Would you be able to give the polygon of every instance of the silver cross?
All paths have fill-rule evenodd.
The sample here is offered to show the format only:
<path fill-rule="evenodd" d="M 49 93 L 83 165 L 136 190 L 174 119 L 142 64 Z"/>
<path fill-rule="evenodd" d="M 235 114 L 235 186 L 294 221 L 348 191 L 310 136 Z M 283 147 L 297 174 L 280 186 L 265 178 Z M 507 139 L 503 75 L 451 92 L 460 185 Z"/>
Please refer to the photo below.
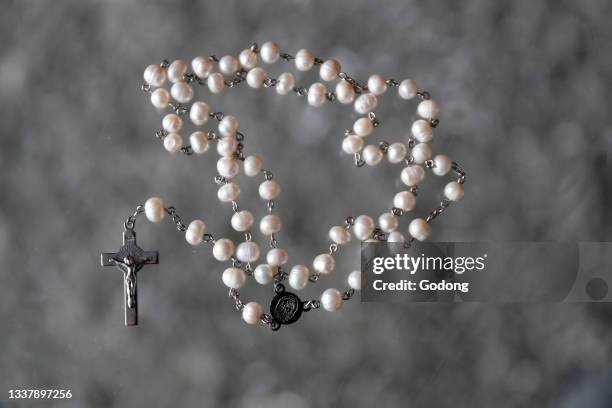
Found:
<path fill-rule="evenodd" d="M 123 246 L 115 253 L 101 253 L 101 266 L 117 266 L 124 274 L 124 294 L 125 316 L 125 325 L 128 326 L 138 325 L 138 311 L 136 279 L 136 273 L 146 264 L 158 264 L 158 251 L 143 251 L 136 243 L 136 234 L 132 229 L 128 229 L 123 232 Z"/>

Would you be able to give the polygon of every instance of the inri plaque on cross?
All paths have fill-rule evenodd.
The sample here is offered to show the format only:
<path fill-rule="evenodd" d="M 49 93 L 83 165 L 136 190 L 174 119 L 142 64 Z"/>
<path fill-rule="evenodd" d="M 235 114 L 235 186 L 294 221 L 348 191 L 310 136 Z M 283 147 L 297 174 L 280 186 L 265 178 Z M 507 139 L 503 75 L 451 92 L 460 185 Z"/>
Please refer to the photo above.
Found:
<path fill-rule="evenodd" d="M 136 233 L 131 229 L 126 229 L 123 233 L 123 246 L 115 253 L 101 253 L 101 266 L 116 266 L 124 273 L 124 294 L 125 316 L 125 325 L 129 326 L 138 325 L 137 283 L 136 274 L 145 264 L 158 264 L 158 251 L 143 251 L 136 243 Z"/>

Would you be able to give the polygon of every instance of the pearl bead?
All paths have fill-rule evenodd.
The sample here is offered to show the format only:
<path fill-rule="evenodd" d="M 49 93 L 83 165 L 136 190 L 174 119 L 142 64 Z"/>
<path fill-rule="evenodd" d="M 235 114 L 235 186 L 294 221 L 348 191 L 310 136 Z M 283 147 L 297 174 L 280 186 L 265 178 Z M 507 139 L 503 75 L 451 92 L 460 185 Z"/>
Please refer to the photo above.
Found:
<path fill-rule="evenodd" d="M 448 200 L 454 201 L 458 201 L 462 199 L 464 195 L 464 186 L 456 181 L 452 181 L 445 185 L 444 194 Z"/>
<path fill-rule="evenodd" d="M 280 49 L 278 45 L 274 42 L 266 42 L 261 46 L 260 53 L 261 58 L 263 62 L 267 64 L 271 64 L 275 63 L 279 60 L 280 56 Z"/>
<path fill-rule="evenodd" d="M 184 82 L 178 82 L 173 84 L 170 91 L 172 98 L 173 98 L 180 103 L 185 103 L 189 102 L 193 99 L 194 93 L 193 88 L 188 84 Z"/>
<path fill-rule="evenodd" d="M 249 49 L 244 49 L 239 55 L 239 62 L 243 69 L 248 70 L 252 69 L 253 68 L 257 65 L 257 59 L 258 61 L 257 55 L 256 53 Z"/>
<path fill-rule="evenodd" d="M 240 187 L 235 183 L 231 182 L 226 184 L 225 184 L 218 189 L 218 199 L 222 202 L 230 202 L 235 201 L 238 197 L 240 193 Z"/>
<path fill-rule="evenodd" d="M 354 135 L 349 135 L 343 139 L 342 145 L 342 149 L 345 153 L 350 154 L 354 154 L 360 152 L 363 147 L 364 142 L 362 138 L 358 136 Z"/>
<path fill-rule="evenodd" d="M 425 143 L 431 141 L 433 137 L 433 130 L 429 122 L 423 119 L 419 119 L 414 122 L 411 128 L 411 132 L 417 141 Z"/>
<path fill-rule="evenodd" d="M 443 176 L 447 174 L 451 169 L 452 163 L 448 156 L 444 155 L 438 155 L 433 158 L 434 166 L 431 171 L 438 176 Z"/>
<path fill-rule="evenodd" d="M 300 49 L 295 56 L 295 62 L 296 68 L 300 71 L 308 71 L 313 67 L 314 63 L 314 55 L 310 49 Z"/>
<path fill-rule="evenodd" d="M 268 180 L 261 183 L 259 187 L 259 194 L 262 199 L 267 200 L 272 200 L 277 197 L 278 197 L 281 192 L 281 188 L 279 183 L 274 180 Z"/>
<path fill-rule="evenodd" d="M 329 274 L 334 270 L 335 266 L 335 260 L 333 256 L 329 254 L 324 253 L 316 256 L 313 261 L 313 268 L 317 273 L 322 274 Z"/>
<path fill-rule="evenodd" d="M 370 135 L 373 131 L 374 127 L 372 122 L 368 117 L 363 117 L 356 120 L 353 125 L 353 130 L 356 135 L 364 137 Z"/>
<path fill-rule="evenodd" d="M 335 90 L 336 92 L 336 97 L 339 102 L 343 104 L 349 104 L 353 102 L 355 98 L 355 91 L 352 85 L 345 81 L 340 81 L 336 86 Z"/>
<path fill-rule="evenodd" d="M 253 224 L 254 220 L 252 213 L 246 210 L 242 210 L 233 214 L 231 218 L 231 224 L 233 228 L 237 231 L 242 232 L 249 230 Z"/>
<path fill-rule="evenodd" d="M 398 163 L 402 162 L 405 158 L 407 153 L 407 148 L 405 144 L 397 142 L 392 144 L 388 148 L 387 153 L 387 157 L 390 163 Z"/>
<path fill-rule="evenodd" d="M 213 246 L 213 251 L 212 249 L 213 256 L 216 260 L 221 261 L 225 261 L 229 260 L 232 256 L 234 252 L 235 248 L 234 243 L 230 240 L 226 238 L 222 238 L 217 240 Z"/>
<path fill-rule="evenodd" d="M 398 218 L 391 212 L 387 212 L 380 215 L 378 222 L 381 230 L 386 233 L 389 233 L 394 231 L 398 228 L 399 222 Z"/>
<path fill-rule="evenodd" d="M 425 176 L 425 171 L 421 166 L 417 165 L 409 165 L 403 169 L 400 176 L 403 183 L 408 186 L 415 186 L 423 180 Z"/>
<path fill-rule="evenodd" d="M 417 111 L 420 116 L 425 119 L 433 119 L 438 118 L 440 109 L 439 105 L 436 101 L 432 100 L 425 100 L 420 102 L 417 108 Z"/>
<path fill-rule="evenodd" d="M 235 136 L 239 128 L 239 120 L 235 116 L 231 115 L 227 115 L 219 122 L 218 129 L 220 134 L 225 137 Z"/>
<path fill-rule="evenodd" d="M 432 155 L 432 150 L 429 144 L 425 143 L 419 143 L 412 148 L 411 154 L 413 158 L 415 163 L 421 164 L 430 159 Z"/>
<path fill-rule="evenodd" d="M 347 282 L 350 287 L 355 290 L 360 290 L 361 288 L 361 278 L 362 276 L 361 271 L 357 270 L 356 271 L 352 271 L 348 276 Z"/>
<path fill-rule="evenodd" d="M 241 269 L 234 267 L 229 268 L 225 269 L 222 275 L 222 280 L 225 285 L 230 288 L 234 289 L 238 289 L 244 286 L 246 279 L 245 273 Z"/>
<path fill-rule="evenodd" d="M 385 93 L 387 89 L 387 85 L 383 76 L 376 74 L 375 75 L 371 75 L 368 79 L 367 83 L 368 91 L 376 95 L 381 95 Z"/>
<path fill-rule="evenodd" d="M 153 106 L 159 109 L 163 109 L 167 107 L 170 100 L 170 95 L 166 89 L 162 88 L 159 88 L 151 93 L 151 102 Z"/>
<path fill-rule="evenodd" d="M 408 191 L 402 191 L 397 193 L 394 197 L 393 202 L 393 206 L 400 209 L 404 211 L 410 211 L 415 207 L 416 203 L 416 197 L 412 192 Z"/>
<path fill-rule="evenodd" d="M 193 71 L 198 78 L 202 79 L 206 79 L 213 70 L 213 64 L 208 58 L 200 56 L 193 59 L 191 66 Z"/>
<path fill-rule="evenodd" d="M 203 240 L 203 236 L 206 231 L 206 226 L 204 222 L 200 220 L 194 220 L 188 225 L 185 235 L 186 241 L 191 245 L 196 246 L 200 244 Z"/>
<path fill-rule="evenodd" d="M 283 95 L 287 95 L 293 91 L 295 85 L 295 81 L 294 76 L 290 73 L 285 72 L 278 77 L 278 81 L 275 87 L 278 94 Z"/>
<path fill-rule="evenodd" d="M 216 72 L 210 74 L 207 79 L 207 85 L 210 91 L 214 94 L 219 94 L 225 89 L 224 76 L 220 73 Z"/>
<path fill-rule="evenodd" d="M 245 263 L 249 263 L 257 261 L 260 256 L 260 251 L 259 247 L 255 242 L 251 241 L 246 241 L 248 242 L 243 242 L 239 244 L 236 250 L 236 258 L 240 261 Z"/>
<path fill-rule="evenodd" d="M 288 259 L 288 254 L 284 249 L 278 248 L 274 248 L 267 252 L 266 258 L 266 262 L 271 266 L 277 267 L 282 265 L 286 263 Z"/>
<path fill-rule="evenodd" d="M 401 98 L 407 100 L 411 99 L 416 96 L 417 90 L 416 81 L 409 79 L 404 79 L 400 84 L 398 88 L 398 93 Z"/>
<path fill-rule="evenodd" d="M 207 136 L 204 132 L 196 131 L 190 135 L 190 144 L 194 153 L 199 155 L 205 153 L 209 148 L 209 144 Z"/>
<path fill-rule="evenodd" d="M 150 221 L 154 223 L 160 223 L 164 218 L 166 214 L 164 203 L 161 198 L 155 197 L 151 197 L 145 202 L 144 209 L 146 218 Z"/>
<path fill-rule="evenodd" d="M 162 128 L 168 132 L 177 132 L 181 130 L 183 122 L 181 118 L 177 115 L 173 113 L 165 115 L 162 121 Z"/>
<path fill-rule="evenodd" d="M 339 245 L 343 245 L 348 243 L 351 239 L 350 232 L 345 228 L 341 226 L 335 226 L 330 229 L 329 234 L 330 239 L 335 243 Z"/>
<path fill-rule="evenodd" d="M 341 292 L 334 288 L 329 288 L 322 293 L 320 301 L 321 301 L 321 305 L 325 310 L 330 311 L 335 311 L 341 308 L 342 300 L 342 296 Z"/>
<path fill-rule="evenodd" d="M 222 158 L 218 160 L 217 165 L 217 170 L 220 175 L 226 178 L 232 178 L 238 175 L 240 170 L 239 162 L 231 156 L 222 157 Z"/>
<path fill-rule="evenodd" d="M 230 156 L 237 150 L 238 142 L 235 137 L 225 137 L 227 138 L 220 139 L 217 144 L 217 150 L 219 155 L 224 156 Z"/>
<path fill-rule="evenodd" d="M 166 79 L 166 70 L 159 64 L 152 64 L 147 67 L 144 72 L 143 76 L 146 83 L 154 87 L 162 86 Z"/>
<path fill-rule="evenodd" d="M 181 150 L 182 146 L 182 137 L 177 133 L 170 133 L 164 137 L 163 141 L 163 145 L 166 150 L 171 153 L 175 153 Z"/>
<path fill-rule="evenodd" d="M 353 227 L 353 233 L 360 241 L 364 241 L 368 239 L 372 234 L 374 230 L 375 226 L 374 222 L 372 218 L 366 215 L 361 215 L 356 218 Z"/>
<path fill-rule="evenodd" d="M 262 159 L 258 156 L 253 155 L 246 157 L 243 163 L 244 172 L 247 176 L 252 177 L 259 175 L 261 171 L 262 165 Z"/>
<path fill-rule="evenodd" d="M 262 306 L 258 303 L 254 302 L 248 302 L 244 307 L 242 311 L 242 317 L 245 322 L 252 325 L 259 323 L 263 314 Z"/>
<path fill-rule="evenodd" d="M 409 230 L 410 235 L 419 241 L 425 241 L 430 237 L 432 230 L 431 226 L 422 218 L 416 218 L 410 222 L 408 230 Z"/>
<path fill-rule="evenodd" d="M 239 67 L 239 63 L 235 56 L 227 55 L 222 57 L 219 61 L 219 70 L 225 75 L 232 76 L 238 71 Z"/>
<path fill-rule="evenodd" d="M 338 76 L 340 72 L 340 65 L 338 61 L 334 59 L 331 59 L 326 61 L 321 65 L 319 73 L 321 78 L 325 81 L 332 81 L 339 77 Z"/>
<path fill-rule="evenodd" d="M 295 265 L 290 271 L 288 279 L 289 284 L 293 289 L 298 290 L 305 288 L 308 283 L 310 274 L 309 270 L 306 266 L 302 265 Z"/>
<path fill-rule="evenodd" d="M 254 279 L 260 284 L 264 285 L 268 284 L 273 280 L 274 272 L 271 266 L 267 264 L 259 264 L 255 269 L 253 273 Z"/>
<path fill-rule="evenodd" d="M 387 242 L 394 243 L 403 243 L 405 240 L 404 236 L 401 232 L 397 231 L 393 231 L 387 235 Z"/>
<path fill-rule="evenodd" d="M 355 111 L 360 114 L 366 114 L 373 111 L 377 107 L 378 100 L 376 96 L 370 93 L 360 95 L 355 101 L 354 106 Z"/>
<path fill-rule="evenodd" d="M 174 60 L 169 66 L 167 70 L 167 75 L 169 80 L 174 83 L 179 82 L 184 82 L 184 76 L 186 73 L 188 68 L 186 63 L 181 60 Z"/>
<path fill-rule="evenodd" d="M 270 214 L 263 217 L 260 221 L 260 225 L 259 225 L 261 233 L 265 235 L 270 235 L 278 233 L 282 229 L 282 224 L 281 219 L 276 215 Z"/>
<path fill-rule="evenodd" d="M 307 96 L 308 102 L 310 106 L 316 107 L 320 107 L 324 105 L 327 101 L 326 95 L 327 91 L 326 87 L 321 83 L 316 82 L 312 84 L 309 88 Z"/>
<path fill-rule="evenodd" d="M 191 120 L 193 124 L 197 126 L 201 126 L 207 123 L 209 119 L 209 115 L 210 109 L 208 105 L 204 102 L 199 101 L 192 104 L 189 115 Z"/>
<path fill-rule="evenodd" d="M 261 67 L 255 67 L 248 71 L 246 79 L 247 83 L 250 87 L 255 89 L 263 87 L 267 74 Z"/>
<path fill-rule="evenodd" d="M 373 166 L 379 164 L 383 157 L 383 153 L 377 145 L 369 145 L 364 148 L 362 153 L 362 157 L 366 164 Z"/>

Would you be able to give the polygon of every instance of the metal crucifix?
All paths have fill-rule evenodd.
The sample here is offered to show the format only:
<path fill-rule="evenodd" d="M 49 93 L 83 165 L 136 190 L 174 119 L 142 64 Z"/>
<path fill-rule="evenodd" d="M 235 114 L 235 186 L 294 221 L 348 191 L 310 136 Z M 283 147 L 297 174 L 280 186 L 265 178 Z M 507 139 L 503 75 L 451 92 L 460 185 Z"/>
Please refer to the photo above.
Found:
<path fill-rule="evenodd" d="M 136 276 L 137 272 L 146 264 L 158 264 L 158 251 L 143 251 L 136 243 L 136 233 L 131 229 L 126 229 L 123 233 L 123 246 L 115 253 L 101 253 L 101 266 L 116 266 L 124 273 L 124 294 L 125 316 L 125 325 L 128 326 L 138 325 L 137 281 Z"/>

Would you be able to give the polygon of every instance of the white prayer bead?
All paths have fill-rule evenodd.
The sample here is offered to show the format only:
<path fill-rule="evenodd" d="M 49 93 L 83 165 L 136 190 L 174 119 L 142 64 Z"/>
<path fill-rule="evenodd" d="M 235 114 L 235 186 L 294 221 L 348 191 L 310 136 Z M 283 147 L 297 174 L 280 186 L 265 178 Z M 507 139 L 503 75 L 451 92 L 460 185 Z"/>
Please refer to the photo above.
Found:
<path fill-rule="evenodd" d="M 260 225 L 259 225 L 261 233 L 265 235 L 270 235 L 278 233 L 282 229 L 282 225 L 281 218 L 274 214 L 270 214 L 263 217 L 260 221 Z"/>
<path fill-rule="evenodd" d="M 321 78 L 325 81 L 332 81 L 339 77 L 338 76 L 340 72 L 340 65 L 338 61 L 334 59 L 331 59 L 324 62 L 320 67 L 319 73 Z"/>
<path fill-rule="evenodd" d="M 313 268 L 317 273 L 322 274 L 329 274 L 334 270 L 335 266 L 335 260 L 333 256 L 329 254 L 320 254 L 315 257 L 313 261 Z"/>
<path fill-rule="evenodd" d="M 181 60 L 176 60 L 171 63 L 167 69 L 167 75 L 169 80 L 174 83 L 180 82 L 184 82 L 184 76 L 186 73 L 188 68 L 186 63 Z"/>
<path fill-rule="evenodd" d="M 408 186 L 415 186 L 419 184 L 423 180 L 425 176 L 425 171 L 421 166 L 417 165 L 409 165 L 403 169 L 400 175 L 401 179 L 404 184 Z"/>
<path fill-rule="evenodd" d="M 181 118 L 177 115 L 173 113 L 170 113 L 165 115 L 162 121 L 162 126 L 164 130 L 171 133 L 180 131 L 182 127 L 183 122 Z"/>
<path fill-rule="evenodd" d="M 366 114 L 373 111 L 377 107 L 378 100 L 376 96 L 370 93 L 360 95 L 355 101 L 354 106 L 355 111 L 360 114 Z"/>
<path fill-rule="evenodd" d="M 366 164 L 373 166 L 379 164 L 383 157 L 383 153 L 377 145 L 369 145 L 364 148 L 362 153 L 362 157 Z"/>
<path fill-rule="evenodd" d="M 238 71 L 239 67 L 239 63 L 235 56 L 227 55 L 222 57 L 219 61 L 219 68 L 221 72 L 225 75 L 232 76 Z"/>
<path fill-rule="evenodd" d="M 309 270 L 306 266 L 302 265 L 296 265 L 292 267 L 289 273 L 288 282 L 291 287 L 296 290 L 300 290 L 306 287 L 308 283 L 310 274 Z"/>
<path fill-rule="evenodd" d="M 191 62 L 192 69 L 196 76 L 201 79 L 205 79 L 209 76 L 213 69 L 213 63 L 208 59 L 210 58 L 200 56 L 193 59 L 192 64 Z"/>
<path fill-rule="evenodd" d="M 406 79 L 400 83 L 398 89 L 398 93 L 401 98 L 407 100 L 411 99 L 416 96 L 417 90 L 416 82 L 414 80 Z"/>
<path fill-rule="evenodd" d="M 172 98 L 173 98 L 180 103 L 185 103 L 189 102 L 193 99 L 194 93 L 193 88 L 188 84 L 184 82 L 178 82 L 173 84 L 170 91 Z"/>
<path fill-rule="evenodd" d="M 431 225 L 421 218 L 416 218 L 411 221 L 408 228 L 410 235 L 419 241 L 423 241 L 427 240 L 430 236 L 432 231 Z"/>
<path fill-rule="evenodd" d="M 263 87 L 265 79 L 267 75 L 264 69 L 260 67 L 257 67 L 250 69 L 247 75 L 246 79 L 247 83 L 250 87 L 255 89 Z"/>
<path fill-rule="evenodd" d="M 401 232 L 397 231 L 393 231 L 387 235 L 387 242 L 396 243 L 403 243 L 405 240 L 404 236 Z"/>
<path fill-rule="evenodd" d="M 416 197 L 412 192 L 408 191 L 402 191 L 397 193 L 394 197 L 393 202 L 393 206 L 400 209 L 404 211 L 410 211 L 415 207 L 416 203 Z"/>
<path fill-rule="evenodd" d="M 394 231 L 398 228 L 399 222 L 398 218 L 391 212 L 387 212 L 380 215 L 378 222 L 381 230 L 386 233 L 389 233 Z"/>
<path fill-rule="evenodd" d="M 286 250 L 279 248 L 274 248 L 267 252 L 266 258 L 266 262 L 271 266 L 277 267 L 285 264 L 288 259 L 288 255 Z"/>
<path fill-rule="evenodd" d="M 185 235 L 186 241 L 191 245 L 196 246 L 200 244 L 203 240 L 203 236 L 206 231 L 206 227 L 205 223 L 201 220 L 193 220 L 188 226 Z"/>
<path fill-rule="evenodd" d="M 362 137 L 369 136 L 373 131 L 374 127 L 372 122 L 369 118 L 365 117 L 361 117 L 356 120 L 353 125 L 353 132 L 357 135 Z"/>
<path fill-rule="evenodd" d="M 316 82 L 312 84 L 309 88 L 307 98 L 309 105 L 316 107 L 320 107 L 324 105 L 327 101 L 326 95 L 327 91 L 326 87 L 321 83 Z"/>
<path fill-rule="evenodd" d="M 253 155 L 246 157 L 243 163 L 244 172 L 246 176 L 253 177 L 259 175 L 261 171 L 262 165 L 262 159 L 258 156 Z"/>
<path fill-rule="evenodd" d="M 421 142 L 426 143 L 431 141 L 433 137 L 433 130 L 429 122 L 423 119 L 419 119 L 414 122 L 411 128 L 411 132 L 417 141 Z"/>
<path fill-rule="evenodd" d="M 225 137 L 227 138 L 220 139 L 217 143 L 217 151 L 219 155 L 224 156 L 231 156 L 237 150 L 238 142 L 235 137 Z"/>
<path fill-rule="evenodd" d="M 351 272 L 348 276 L 347 280 L 348 284 L 352 289 L 356 290 L 360 290 L 361 288 L 361 280 L 362 276 L 361 271 L 357 270 Z"/>
<path fill-rule="evenodd" d="M 336 93 L 336 97 L 339 102 L 343 104 L 349 104 L 353 102 L 355 98 L 355 91 L 352 85 L 345 81 L 339 81 L 335 89 Z"/>
<path fill-rule="evenodd" d="M 421 164 L 426 163 L 424 162 L 432 158 L 432 150 L 430 145 L 426 143 L 419 143 L 411 149 L 411 154 L 414 160 L 414 163 Z"/>
<path fill-rule="evenodd" d="M 260 264 L 254 269 L 253 275 L 256 281 L 260 284 L 264 285 L 268 284 L 273 280 L 274 272 L 271 266 L 267 264 Z"/>
<path fill-rule="evenodd" d="M 390 145 L 387 151 L 387 157 L 390 163 L 398 163 L 402 162 L 405 158 L 407 153 L 407 148 L 405 144 L 397 142 Z"/>
<path fill-rule="evenodd" d="M 153 64 L 146 67 L 144 72 L 143 77 L 146 83 L 154 87 L 158 87 L 162 86 L 166 79 L 166 69 L 162 68 L 160 64 Z"/>
<path fill-rule="evenodd" d="M 239 130 L 239 120 L 235 116 L 231 115 L 227 115 L 219 122 L 218 127 L 219 133 L 224 137 L 235 136 L 237 131 Z"/>
<path fill-rule="evenodd" d="M 376 74 L 375 75 L 371 75 L 368 79 L 367 83 L 368 91 L 376 95 L 381 95 L 385 93 L 387 89 L 387 85 L 383 76 Z"/>
<path fill-rule="evenodd" d="M 244 271 L 238 268 L 234 267 L 229 268 L 225 269 L 222 275 L 222 280 L 225 285 L 230 288 L 235 289 L 239 289 L 245 285 L 246 277 Z"/>
<path fill-rule="evenodd" d="M 212 252 L 215 259 L 222 262 L 230 259 L 234 253 L 235 248 L 234 243 L 230 240 L 226 238 L 222 238 L 217 240 L 213 246 Z"/>
<path fill-rule="evenodd" d="M 295 64 L 296 68 L 300 71 L 308 71 L 313 67 L 314 63 L 314 55 L 310 49 L 300 49 L 295 56 Z"/>
<path fill-rule="evenodd" d="M 166 150 L 171 153 L 174 153 L 179 152 L 182 146 L 182 138 L 180 134 L 176 133 L 170 133 L 164 137 L 163 141 L 163 145 Z"/>
<path fill-rule="evenodd" d="M 218 189 L 218 199 L 222 202 L 230 202 L 235 201 L 238 197 L 240 193 L 240 187 L 235 183 L 231 182 L 226 184 L 225 184 Z"/>
<path fill-rule="evenodd" d="M 341 226 L 335 226 L 330 229 L 329 234 L 330 239 L 335 243 L 339 245 L 343 245 L 348 243 L 351 239 L 350 232 L 345 228 Z"/>
<path fill-rule="evenodd" d="M 258 190 L 261 198 L 265 200 L 272 200 L 279 196 L 281 192 L 281 188 L 279 183 L 274 180 L 268 180 L 261 183 Z"/>
<path fill-rule="evenodd" d="M 258 61 L 257 55 L 256 53 L 249 49 L 244 49 L 239 55 L 239 62 L 243 69 L 248 70 L 252 69 L 253 68 L 257 65 L 257 59 Z"/>
<path fill-rule="evenodd" d="M 279 60 L 280 56 L 280 49 L 278 45 L 274 42 L 266 42 L 261 46 L 260 55 L 263 62 L 267 64 L 271 64 L 275 63 Z"/>
<path fill-rule="evenodd" d="M 239 174 L 240 170 L 239 162 L 231 156 L 223 157 L 217 161 L 217 170 L 220 175 L 226 178 L 233 178 Z"/>
<path fill-rule="evenodd" d="M 330 311 L 335 311 L 341 308 L 342 300 L 342 296 L 341 292 L 334 288 L 329 288 L 322 293 L 320 301 L 321 301 L 321 305 L 325 310 Z"/>
<path fill-rule="evenodd" d="M 165 88 L 159 88 L 151 93 L 151 102 L 153 106 L 159 109 L 163 109 L 167 107 L 170 100 L 170 95 Z"/>
<path fill-rule="evenodd" d="M 209 75 L 207 79 L 207 85 L 210 91 L 214 94 L 220 94 L 225 88 L 224 76 L 221 73 L 215 72 Z"/>
<path fill-rule="evenodd" d="M 445 186 L 444 190 L 444 194 L 446 198 L 452 201 L 458 201 L 462 199 L 464 195 L 464 186 L 456 181 L 451 181 Z"/>
<path fill-rule="evenodd" d="M 239 244 L 236 250 L 236 258 L 240 261 L 246 263 L 251 263 L 257 261 L 260 255 L 260 251 L 259 247 L 255 242 L 251 241 L 247 241 Z"/>
<path fill-rule="evenodd" d="M 375 227 L 374 221 L 370 216 L 366 215 L 359 215 L 355 220 L 353 227 L 353 233 L 360 241 L 364 241 L 368 239 L 372 234 Z"/>
<path fill-rule="evenodd" d="M 438 176 L 443 176 L 447 174 L 451 169 L 452 163 L 449 157 L 445 155 L 438 155 L 433 158 L 434 166 L 431 171 Z"/>
<path fill-rule="evenodd" d="M 362 138 L 358 136 L 354 135 L 349 135 L 343 139 L 342 145 L 342 149 L 345 153 L 350 154 L 354 154 L 359 152 L 363 148 L 364 142 Z"/>
<path fill-rule="evenodd" d="M 290 73 L 285 72 L 279 75 L 277 83 L 275 87 L 278 94 L 283 95 L 287 95 L 293 91 L 295 85 L 295 81 L 294 76 Z"/>
<path fill-rule="evenodd" d="M 251 212 L 246 210 L 242 210 L 233 214 L 231 218 L 231 224 L 233 228 L 237 231 L 242 232 L 248 231 L 252 227 L 254 220 L 254 218 Z"/>
<path fill-rule="evenodd" d="M 425 119 L 434 119 L 438 118 L 440 109 L 439 105 L 436 101 L 432 100 L 425 100 L 420 102 L 417 108 L 417 111 L 420 116 Z"/>
<path fill-rule="evenodd" d="M 189 115 L 191 120 L 193 124 L 197 126 L 201 126 L 207 123 L 209 119 L 209 115 L 210 109 L 208 105 L 204 102 L 199 101 L 193 103 L 190 109 Z"/>
<path fill-rule="evenodd" d="M 161 198 L 155 197 L 151 197 L 145 202 L 144 209 L 146 218 L 150 221 L 154 223 L 160 223 L 164 218 L 166 214 L 164 203 Z"/>
<path fill-rule="evenodd" d="M 258 303 L 254 302 L 248 302 L 244 307 L 242 311 L 242 317 L 245 322 L 252 325 L 259 323 L 263 314 L 262 306 Z"/>

